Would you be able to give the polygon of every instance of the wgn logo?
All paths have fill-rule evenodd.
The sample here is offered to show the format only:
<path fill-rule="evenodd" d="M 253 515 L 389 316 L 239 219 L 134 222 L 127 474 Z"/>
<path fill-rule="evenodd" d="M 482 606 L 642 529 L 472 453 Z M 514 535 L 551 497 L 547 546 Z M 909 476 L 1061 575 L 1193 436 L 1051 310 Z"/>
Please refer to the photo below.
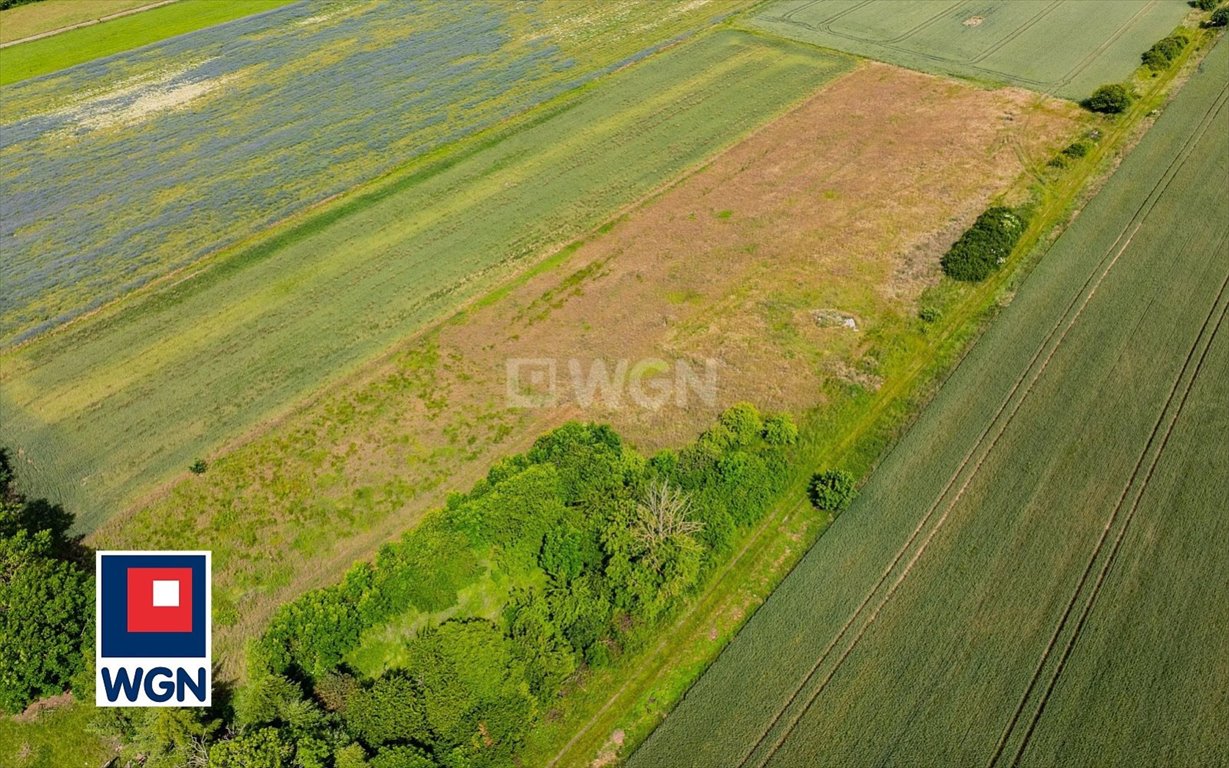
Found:
<path fill-rule="evenodd" d="M 96 705 L 102 707 L 137 706 L 211 706 L 211 626 L 210 552 L 97 552 L 97 586 Z"/>

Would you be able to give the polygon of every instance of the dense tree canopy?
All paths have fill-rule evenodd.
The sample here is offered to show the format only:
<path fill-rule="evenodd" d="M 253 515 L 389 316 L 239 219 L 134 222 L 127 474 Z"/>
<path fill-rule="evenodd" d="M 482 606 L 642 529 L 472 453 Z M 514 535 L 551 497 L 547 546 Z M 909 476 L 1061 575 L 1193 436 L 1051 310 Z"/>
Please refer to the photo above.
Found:
<path fill-rule="evenodd" d="M 93 579 L 82 563 L 85 556 L 68 534 L 72 519 L 62 508 L 42 500 L 28 500 L 18 492 L 8 454 L 0 448 L 0 649 L 0 711 L 17 712 L 38 697 L 61 693 L 85 664 L 85 655 L 93 650 L 83 645 L 93 618 Z"/>

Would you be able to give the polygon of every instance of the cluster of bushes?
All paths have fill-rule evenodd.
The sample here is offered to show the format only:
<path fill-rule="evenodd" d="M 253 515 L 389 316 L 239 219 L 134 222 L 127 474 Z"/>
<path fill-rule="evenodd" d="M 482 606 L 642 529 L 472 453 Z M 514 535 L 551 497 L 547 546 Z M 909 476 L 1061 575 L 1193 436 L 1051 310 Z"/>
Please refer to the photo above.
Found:
<path fill-rule="evenodd" d="M 1175 34 L 1166 37 L 1156 43 L 1141 55 L 1142 63 L 1151 70 L 1155 72 L 1163 71 L 1179 56 L 1189 43 L 1188 38 L 1182 34 Z"/>
<path fill-rule="evenodd" d="M 59 506 L 40 500 L 29 500 L 17 491 L 8 453 L 0 448 L 0 712 L 17 713 L 36 698 L 62 693 L 74 682 L 79 682 L 87 654 L 93 654 L 92 626 L 94 597 L 91 556 L 68 533 L 73 518 Z"/>
<path fill-rule="evenodd" d="M 982 213 L 970 228 L 958 239 L 940 260 L 944 273 L 956 280 L 974 282 L 983 280 L 1005 261 L 1023 233 L 1027 222 L 1019 211 L 1003 206 L 994 206 Z"/>
<path fill-rule="evenodd" d="M 5 10 L 22 5 L 29 4 L 40 0 L 0 0 L 0 11 Z"/>
<path fill-rule="evenodd" d="M 1192 0 L 1190 4 L 1193 7 L 1199 10 L 1205 11 L 1211 11 L 1217 7 L 1217 5 L 1223 0 Z"/>
<path fill-rule="evenodd" d="M 799 433 L 787 416 L 764 416 L 744 403 L 730 409 L 692 445 L 645 459 L 606 426 L 570 423 L 540 438 L 528 452 L 501 461 L 468 493 L 451 497 L 445 508 L 399 540 L 382 548 L 373 563 L 356 564 L 337 585 L 309 593 L 280 609 L 266 632 L 249 650 L 249 683 L 237 694 L 225 740 L 203 735 L 212 765 L 220 767 L 263 765 L 407 767 L 511 765 L 526 734 L 578 669 L 599 666 L 642 644 L 729 551 L 738 533 L 758 520 L 788 482 L 787 452 Z M 368 680 L 345 664 L 367 630 L 409 612 L 424 618 L 427 627 L 405 641 L 392 668 Z M 459 591 L 481 580 L 513 585 L 495 612 L 432 621 L 428 615 L 455 608 Z"/>
<path fill-rule="evenodd" d="M 1224 5 L 1214 11 L 1206 23 L 1207 27 L 1222 27 L 1229 26 L 1229 5 Z"/>
<path fill-rule="evenodd" d="M 1070 161 L 1077 160 L 1086 156 L 1092 149 L 1095 143 L 1091 137 L 1086 136 L 1079 139 L 1065 147 L 1062 151 L 1049 162 L 1050 167 L 1062 168 L 1066 166 Z"/>
<path fill-rule="evenodd" d="M 1083 106 L 1091 111 L 1106 114 L 1118 114 L 1124 112 L 1134 100 L 1135 96 L 1128 84 L 1120 83 L 1112 83 L 1101 86 L 1094 91 L 1092 95 L 1082 102 Z M 1141 55 L 1142 64 L 1155 73 L 1165 70 L 1177 59 L 1190 43 L 1190 39 L 1184 34 L 1179 32 L 1168 36 L 1157 42 Z M 1207 25 L 1215 27 L 1217 15 L 1224 12 L 1220 25 L 1229 24 L 1229 5 L 1213 14 Z M 1193 5 L 1203 10 L 1210 10 L 1220 0 L 1194 0 Z"/>

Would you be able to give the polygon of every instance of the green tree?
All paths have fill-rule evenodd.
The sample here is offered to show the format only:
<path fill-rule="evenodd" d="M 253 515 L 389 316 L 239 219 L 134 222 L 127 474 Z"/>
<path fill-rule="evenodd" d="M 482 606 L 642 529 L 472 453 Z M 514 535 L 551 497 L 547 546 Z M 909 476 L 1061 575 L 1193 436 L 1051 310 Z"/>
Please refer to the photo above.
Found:
<path fill-rule="evenodd" d="M 722 413 L 719 419 L 719 423 L 731 431 L 735 445 L 746 446 L 751 444 L 759 437 L 764 425 L 758 410 L 751 403 L 741 402 L 732 406 Z"/>
<path fill-rule="evenodd" d="M 487 620 L 448 621 L 436 628 L 424 631 L 408 643 L 406 673 L 421 685 L 426 721 L 432 737 L 434 751 L 438 754 L 460 747 L 472 754 L 507 753 L 519 743 L 536 714 L 536 706 L 524 673 L 524 665 L 517 657 L 512 644 L 496 626 Z"/>
<path fill-rule="evenodd" d="M 1161 71 L 1168 67 L 1181 53 L 1185 48 L 1189 41 L 1184 35 L 1178 34 L 1168 36 L 1157 42 L 1140 56 L 1143 64 L 1153 71 Z"/>
<path fill-rule="evenodd" d="M 784 414 L 774 414 L 765 418 L 763 424 L 763 438 L 766 443 L 773 446 L 789 446 L 795 444 L 799 436 L 799 432 L 797 427 L 789 416 Z"/>
<path fill-rule="evenodd" d="M 573 648 L 552 614 L 551 604 L 540 591 L 519 591 L 510 600 L 505 614 L 514 654 L 524 667 L 531 692 L 542 702 L 552 699 L 566 678 L 575 670 L 576 664 Z"/>
<path fill-rule="evenodd" d="M 854 476 L 843 470 L 828 470 L 814 474 L 808 486 L 808 494 L 812 503 L 817 509 L 837 514 L 844 510 L 851 502 L 856 495 Z"/>
<path fill-rule="evenodd" d="M 1084 103 L 1085 107 L 1094 112 L 1109 114 L 1116 114 L 1125 111 L 1133 101 L 1133 96 L 1130 90 L 1123 84 L 1114 83 L 1100 86 Z"/>
<path fill-rule="evenodd" d="M 279 729 L 272 727 L 265 727 L 224 741 L 216 742 L 209 751 L 209 768 L 288 768 L 293 764 L 294 746 L 285 738 Z"/>
<path fill-rule="evenodd" d="M 413 746 L 402 745 L 383 748 L 366 763 L 372 768 L 435 768 L 439 764 L 426 753 Z"/>
<path fill-rule="evenodd" d="M 365 750 L 359 744 L 350 744 L 335 750 L 333 758 L 333 764 L 334 768 L 369 768 L 369 764 Z"/>
<path fill-rule="evenodd" d="M 423 698 L 417 683 L 399 671 L 390 671 L 373 682 L 370 686 L 360 689 L 353 694 L 346 708 L 345 717 L 347 728 L 367 745 L 374 747 L 393 742 L 415 740 L 424 742 L 428 740 Z"/>
<path fill-rule="evenodd" d="M 1229 4 L 1219 8 L 1212 14 L 1207 23 L 1208 27 L 1224 27 L 1229 25 Z"/>
<path fill-rule="evenodd" d="M 114 737 L 122 743 L 121 760 L 124 764 L 140 764 L 145 768 L 203 768 L 208 764 L 209 745 L 222 724 L 209 711 L 195 708 L 169 708 L 100 710 L 95 726 L 99 732 Z"/>

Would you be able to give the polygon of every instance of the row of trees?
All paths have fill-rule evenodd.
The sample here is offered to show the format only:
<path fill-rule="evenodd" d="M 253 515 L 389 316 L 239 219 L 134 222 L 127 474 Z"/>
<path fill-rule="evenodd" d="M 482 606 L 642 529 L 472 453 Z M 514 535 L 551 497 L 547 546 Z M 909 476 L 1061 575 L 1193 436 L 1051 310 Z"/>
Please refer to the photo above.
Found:
<path fill-rule="evenodd" d="M 1082 102 L 1083 106 L 1091 111 L 1111 115 L 1125 112 L 1135 100 L 1135 94 L 1129 83 L 1110 83 L 1098 87 L 1091 96 Z M 1177 32 L 1160 40 L 1141 55 L 1141 64 L 1154 74 L 1170 67 L 1190 44 L 1190 39 L 1184 32 Z M 1191 5 L 1199 10 L 1212 12 L 1202 26 L 1213 28 L 1229 25 L 1229 4 L 1221 5 L 1222 0 L 1192 0 Z"/>
<path fill-rule="evenodd" d="M 940 260 L 945 274 L 959 281 L 977 282 L 985 279 L 1009 256 L 1025 229 L 1027 217 L 1024 211 L 999 205 L 987 209 Z M 1121 83 L 1111 83 L 1099 87 L 1083 104 L 1090 111 L 1107 114 L 1116 114 L 1128 110 L 1135 97 L 1130 85 Z M 1175 33 L 1160 40 L 1141 55 L 1142 64 L 1155 73 L 1170 67 L 1191 42 L 1185 34 Z M 1063 168 L 1069 160 L 1084 156 L 1091 146 L 1087 140 L 1080 140 L 1068 146 L 1050 165 Z M 1223 26 L 1229 23 L 1229 4 L 1216 10 L 1207 22 L 1207 26 Z M 1219 0 L 1196 0 L 1192 4 L 1203 10 L 1211 10 Z"/>

